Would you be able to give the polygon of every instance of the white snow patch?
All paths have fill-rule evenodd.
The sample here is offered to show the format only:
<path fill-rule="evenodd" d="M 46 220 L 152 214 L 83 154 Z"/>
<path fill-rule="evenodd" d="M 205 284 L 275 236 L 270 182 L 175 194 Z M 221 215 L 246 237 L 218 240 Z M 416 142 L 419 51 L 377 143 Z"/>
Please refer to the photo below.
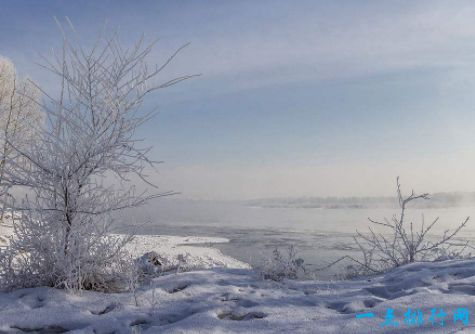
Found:
<path fill-rule="evenodd" d="M 220 250 L 203 246 L 218 243 L 225 243 L 230 241 L 224 238 L 188 236 L 184 237 L 178 236 L 164 236 L 142 235 L 137 235 L 127 247 L 130 252 L 136 257 L 139 257 L 146 253 L 153 251 L 157 253 L 161 258 L 165 259 L 170 268 L 174 268 L 180 266 L 182 270 L 190 270 L 205 269 L 217 267 L 236 268 L 245 269 L 251 267 L 245 263 L 223 254 Z M 202 246 L 194 246 L 196 245 L 204 245 Z"/>

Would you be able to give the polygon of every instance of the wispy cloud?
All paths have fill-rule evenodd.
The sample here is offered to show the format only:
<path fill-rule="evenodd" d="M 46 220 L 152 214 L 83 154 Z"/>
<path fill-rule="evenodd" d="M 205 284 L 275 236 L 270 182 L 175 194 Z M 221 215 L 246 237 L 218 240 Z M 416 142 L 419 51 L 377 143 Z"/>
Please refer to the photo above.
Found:
<path fill-rule="evenodd" d="M 209 21 L 208 25 L 215 25 L 217 32 L 204 36 L 200 35 L 197 42 L 192 47 L 192 52 L 183 56 L 179 68 L 199 69 L 209 77 L 227 77 L 236 80 L 235 85 L 244 88 L 292 81 L 313 80 L 323 80 L 368 76 L 383 72 L 411 70 L 418 67 L 448 67 L 473 66 L 475 46 L 475 4 L 468 2 L 431 2 L 416 2 L 409 6 L 402 2 L 400 6 L 395 3 L 386 5 L 376 2 L 371 6 L 355 3 L 346 5 L 346 10 L 335 5 L 325 6 L 315 2 L 304 6 L 293 5 L 280 10 L 287 10 L 285 17 L 281 12 L 272 20 L 255 23 L 256 17 L 246 17 L 244 12 L 254 10 L 259 13 L 270 8 L 262 5 L 255 9 L 252 4 L 240 7 L 242 18 L 234 20 L 235 28 L 225 24 L 224 32 L 216 21 Z"/>
<path fill-rule="evenodd" d="M 29 74 L 47 88 L 54 89 L 54 81 L 32 63 L 39 59 L 35 52 L 46 53 L 60 41 L 52 16 L 69 16 L 86 43 L 108 21 L 109 27 L 117 27 L 125 43 L 131 42 L 143 32 L 150 38 L 160 38 L 152 60 L 160 63 L 176 48 L 187 42 L 192 43 L 164 73 L 165 79 L 176 75 L 202 73 L 202 77 L 163 92 L 149 105 L 160 105 L 165 112 L 144 127 L 143 137 L 154 146 L 157 159 L 166 159 L 157 180 L 166 188 L 182 191 L 186 197 L 245 198 L 266 196 L 307 195 L 377 194 L 392 190 L 394 176 L 401 175 L 409 183 L 428 191 L 468 190 L 473 182 L 475 129 L 473 111 L 475 104 L 475 3 L 471 1 L 263 1 L 139 1 L 80 1 L 81 5 L 72 2 L 19 0 L 7 2 L 0 13 L 0 53 L 13 58 L 21 72 Z"/>

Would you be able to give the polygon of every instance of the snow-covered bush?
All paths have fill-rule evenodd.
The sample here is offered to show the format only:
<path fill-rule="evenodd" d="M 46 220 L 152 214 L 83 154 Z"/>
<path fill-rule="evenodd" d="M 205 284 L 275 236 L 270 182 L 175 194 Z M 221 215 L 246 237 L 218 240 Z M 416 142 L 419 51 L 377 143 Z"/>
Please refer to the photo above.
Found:
<path fill-rule="evenodd" d="M 160 257 L 155 251 L 151 251 L 146 253 L 140 257 L 136 261 L 138 273 L 143 276 L 146 275 L 155 275 L 159 274 L 162 270 L 162 264 L 163 260 Z"/>
<path fill-rule="evenodd" d="M 260 271 L 261 276 L 265 279 L 268 279 L 276 281 L 280 281 L 284 279 L 297 279 L 300 274 L 305 274 L 305 269 L 304 260 L 297 257 L 297 253 L 295 248 L 292 244 L 284 253 L 276 247 L 273 252 L 271 258 L 265 260 L 263 265 Z"/>
<path fill-rule="evenodd" d="M 472 253 L 467 251 L 467 248 L 469 248 L 468 242 L 462 244 L 458 243 L 448 243 L 447 245 L 438 247 L 433 250 L 432 254 L 434 261 L 442 261 L 460 259 L 468 259 L 473 257 Z M 470 248 L 474 248 L 471 245 Z"/>
<path fill-rule="evenodd" d="M 451 259 L 463 259 L 472 256 L 465 250 L 469 247 L 468 242 L 462 243 L 453 242 L 458 233 L 468 224 L 469 217 L 465 218 L 453 231 L 447 230 L 437 238 L 429 233 L 438 221 L 438 217 L 426 226 L 423 215 L 421 225 L 416 227 L 412 221 L 406 222 L 407 205 L 411 202 L 417 200 L 429 200 L 430 196 L 426 193 L 418 195 L 413 192 L 405 198 L 402 194 L 398 176 L 397 181 L 397 198 L 400 208 L 400 215 L 393 215 L 391 220 L 386 218 L 381 222 L 368 218 L 372 224 L 384 228 L 387 232 L 376 232 L 371 226 L 368 233 L 357 232 L 353 239 L 361 253 L 361 257 L 353 257 L 348 254 L 315 271 L 325 270 L 347 259 L 351 263 L 345 267 L 344 278 L 352 278 L 383 273 L 406 264 L 422 261 L 439 261 Z"/>
<path fill-rule="evenodd" d="M 140 277 L 152 277 L 167 272 L 176 272 L 174 273 L 196 270 L 200 270 L 204 268 L 202 264 L 196 261 L 190 253 L 186 252 L 177 254 L 176 256 L 168 257 L 159 255 L 156 251 L 152 251 L 144 254 L 136 260 L 138 270 Z"/>
<path fill-rule="evenodd" d="M 35 128 L 39 139 L 33 145 L 23 148 L 6 139 L 15 152 L 10 160 L 13 167 L 5 171 L 5 178 L 11 186 L 22 187 L 27 195 L 23 200 L 10 203 L 14 210 L 22 213 L 20 217 L 14 220 L 14 236 L 9 247 L 0 256 L 0 283 L 6 287 L 46 285 L 76 290 L 87 289 L 106 291 L 116 291 L 129 276 L 124 268 L 131 268 L 123 262 L 127 258 L 123 246 L 130 240 L 109 235 L 112 221 L 111 213 L 117 210 L 139 206 L 151 199 L 170 194 L 162 193 L 137 192 L 129 180 L 133 176 L 151 186 L 144 172 L 145 166 L 155 164 L 148 157 L 149 148 L 140 147 L 136 135 L 138 127 L 153 115 L 142 112 L 141 107 L 145 97 L 156 90 L 168 87 L 189 77 L 181 77 L 156 84 L 151 83 L 170 62 L 181 48 L 161 66 L 149 67 L 146 60 L 152 49 L 153 44 L 145 45 L 142 38 L 130 48 L 122 46 L 115 35 L 109 38 L 99 38 L 91 49 L 86 49 L 63 32 L 64 42 L 60 53 L 53 56 L 46 66 L 59 80 L 60 93 L 57 97 L 41 90 L 44 100 L 34 100 L 46 114 L 46 125 L 38 124 Z M 15 163 L 16 156 L 26 160 L 27 164 Z"/>
<path fill-rule="evenodd" d="M 374 225 L 384 228 L 387 232 L 376 232 L 370 226 L 368 234 L 358 232 L 354 239 L 362 254 L 362 260 L 351 259 L 357 263 L 352 274 L 363 274 L 378 273 L 413 262 L 422 261 L 435 261 L 448 258 L 452 259 L 464 257 L 467 244 L 461 246 L 451 242 L 469 221 L 469 216 L 452 231 L 446 230 L 443 235 L 436 239 L 429 234 L 438 221 L 438 217 L 426 226 L 423 216 L 420 226 L 415 226 L 413 222 L 406 219 L 407 206 L 410 202 L 418 200 L 429 200 L 430 196 L 426 193 L 418 195 L 413 192 L 405 198 L 402 194 L 398 177 L 397 179 L 397 197 L 400 208 L 400 215 L 394 215 L 391 220 L 386 218 L 382 221 L 368 220 Z"/>

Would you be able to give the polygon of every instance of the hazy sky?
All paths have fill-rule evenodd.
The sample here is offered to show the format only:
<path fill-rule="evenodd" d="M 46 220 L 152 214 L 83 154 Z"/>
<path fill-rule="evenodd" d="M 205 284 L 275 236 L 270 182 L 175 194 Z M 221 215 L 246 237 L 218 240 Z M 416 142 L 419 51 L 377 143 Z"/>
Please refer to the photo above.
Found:
<path fill-rule="evenodd" d="M 53 18 L 69 16 L 86 43 L 99 31 L 106 20 L 109 27 L 117 28 L 124 43 L 131 43 L 144 32 L 147 37 L 160 39 L 152 60 L 159 62 L 185 42 L 192 43 L 170 67 L 164 79 L 180 74 L 203 73 L 201 77 L 166 90 L 155 96 L 146 106 L 158 105 L 161 113 L 142 129 L 147 144 L 154 144 L 153 157 L 165 161 L 154 177 L 164 190 L 173 189 L 193 198 L 250 198 L 270 196 L 375 195 L 392 193 L 396 176 L 400 175 L 404 184 L 428 192 L 460 190 L 475 191 L 475 1 L 136 1 L 38 1 L 0 0 L 0 54 L 12 59 L 21 73 L 29 75 L 45 87 L 54 90 L 55 84 L 35 63 L 39 61 L 38 53 L 45 54 L 61 40 Z"/>

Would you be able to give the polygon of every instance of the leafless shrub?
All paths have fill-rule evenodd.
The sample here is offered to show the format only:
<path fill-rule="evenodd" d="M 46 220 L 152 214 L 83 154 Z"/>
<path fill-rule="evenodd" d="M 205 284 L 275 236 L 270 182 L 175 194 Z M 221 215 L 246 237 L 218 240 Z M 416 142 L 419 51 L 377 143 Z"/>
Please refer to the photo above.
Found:
<path fill-rule="evenodd" d="M 371 225 L 367 233 L 358 232 L 353 238 L 361 253 L 361 259 L 346 255 L 318 270 L 324 270 L 344 260 L 348 260 L 352 263 L 346 267 L 346 277 L 349 278 L 386 272 L 391 269 L 410 263 L 421 261 L 436 261 L 446 259 L 462 258 L 467 256 L 466 249 L 469 243 L 457 244 L 453 242 L 455 237 L 468 223 L 469 217 L 465 218 L 463 222 L 454 229 L 445 231 L 442 236 L 435 240 L 429 233 L 439 220 L 438 217 L 426 225 L 424 215 L 419 228 L 415 227 L 413 222 L 406 219 L 407 205 L 415 200 L 429 200 L 430 196 L 426 193 L 417 195 L 413 190 L 407 198 L 402 195 L 401 187 L 398 176 L 397 181 L 397 198 L 400 209 L 399 215 L 394 215 L 390 220 L 386 218 L 382 221 L 377 221 L 369 218 L 370 223 L 374 226 L 381 227 L 387 231 L 378 233 Z"/>
<path fill-rule="evenodd" d="M 306 270 L 305 269 L 304 260 L 297 257 L 297 252 L 294 246 L 290 245 L 286 251 L 286 253 L 282 253 L 282 251 L 277 248 L 272 252 L 272 257 L 265 261 L 263 266 L 260 271 L 261 276 L 265 279 L 268 279 L 276 281 L 281 281 L 284 279 L 297 279 L 299 274 L 305 274 Z"/>
<path fill-rule="evenodd" d="M 377 233 L 369 226 L 369 233 L 365 234 L 358 232 L 354 239 L 362 252 L 365 266 L 367 269 L 380 272 L 412 262 L 434 260 L 437 258 L 436 254 L 442 251 L 460 255 L 460 252 L 455 251 L 450 241 L 465 227 L 469 220 L 469 216 L 456 228 L 452 231 L 446 230 L 442 236 L 437 240 L 433 241 L 429 239 L 429 233 L 439 220 L 438 216 L 426 226 L 424 216 L 418 230 L 415 226 L 412 221 L 406 222 L 406 214 L 407 206 L 410 202 L 418 200 L 429 200 L 430 196 L 426 193 L 418 195 L 412 191 L 410 195 L 406 197 L 402 195 L 400 182 L 398 176 L 397 181 L 397 197 L 400 209 L 399 215 L 394 215 L 391 220 L 385 219 L 381 222 L 369 218 L 370 222 L 375 225 L 381 226 L 388 230 L 388 234 Z"/>

